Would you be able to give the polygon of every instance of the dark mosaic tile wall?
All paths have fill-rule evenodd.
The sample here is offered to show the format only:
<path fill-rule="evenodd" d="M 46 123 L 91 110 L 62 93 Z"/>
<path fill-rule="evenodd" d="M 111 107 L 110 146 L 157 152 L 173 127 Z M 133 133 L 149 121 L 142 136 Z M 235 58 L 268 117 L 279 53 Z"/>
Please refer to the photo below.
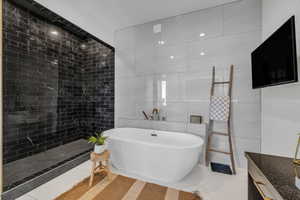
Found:
<path fill-rule="evenodd" d="M 93 134 L 95 131 L 102 130 L 106 130 L 114 127 L 114 52 L 110 49 L 92 40 L 87 43 L 87 47 L 83 58 L 83 72 L 82 76 L 83 84 L 83 96 L 85 104 L 83 108 L 82 125 L 82 131 L 87 135 Z"/>
<path fill-rule="evenodd" d="M 98 130 L 113 128 L 114 112 L 114 53 L 111 49 L 92 39 L 84 40 L 69 32 L 45 22 L 28 11 L 17 7 L 13 4 L 5 0 L 4 5 L 4 100 L 4 163 L 10 162 L 81 138 Z M 57 36 L 53 30 L 58 32 Z"/>

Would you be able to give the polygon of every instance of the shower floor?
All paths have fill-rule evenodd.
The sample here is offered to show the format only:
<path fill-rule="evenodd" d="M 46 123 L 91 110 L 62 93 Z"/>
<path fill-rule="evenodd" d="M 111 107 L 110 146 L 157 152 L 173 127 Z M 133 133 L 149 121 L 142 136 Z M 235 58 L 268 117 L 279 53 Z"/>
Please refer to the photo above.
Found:
<path fill-rule="evenodd" d="M 47 172 L 57 167 L 62 164 L 90 151 L 92 150 L 92 145 L 87 143 L 87 141 L 83 139 L 79 139 L 79 140 L 62 145 L 48 150 L 44 152 L 33 155 L 4 165 L 3 173 L 4 179 L 4 189 L 5 191 L 10 189 Z"/>

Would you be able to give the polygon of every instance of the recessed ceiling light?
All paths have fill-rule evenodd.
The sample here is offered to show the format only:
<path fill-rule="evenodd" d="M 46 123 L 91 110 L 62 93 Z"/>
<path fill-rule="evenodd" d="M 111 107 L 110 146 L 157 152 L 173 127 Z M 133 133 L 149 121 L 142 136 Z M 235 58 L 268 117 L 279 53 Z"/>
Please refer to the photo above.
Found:
<path fill-rule="evenodd" d="M 200 55 L 203 56 L 205 55 L 205 52 L 201 52 Z"/>
<path fill-rule="evenodd" d="M 200 37 L 204 37 L 206 34 L 204 33 L 200 33 Z"/>
<path fill-rule="evenodd" d="M 158 41 L 158 44 L 163 45 L 165 44 L 165 41 Z"/>
<path fill-rule="evenodd" d="M 56 36 L 59 34 L 58 31 L 54 30 L 53 29 L 50 33 L 53 35 L 57 35 Z"/>
<path fill-rule="evenodd" d="M 174 56 L 170 56 L 170 59 L 174 59 L 175 57 Z"/>

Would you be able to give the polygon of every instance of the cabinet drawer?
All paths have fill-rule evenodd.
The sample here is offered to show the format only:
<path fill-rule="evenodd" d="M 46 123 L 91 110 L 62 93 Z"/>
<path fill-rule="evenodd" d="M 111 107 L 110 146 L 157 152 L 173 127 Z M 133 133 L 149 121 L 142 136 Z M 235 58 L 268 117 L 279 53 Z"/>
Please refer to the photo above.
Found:
<path fill-rule="evenodd" d="M 248 158 L 248 172 L 252 179 L 253 179 L 253 183 L 257 189 L 264 200 L 283 200 L 283 198 L 281 196 L 272 185 L 258 168 L 252 160 Z"/>

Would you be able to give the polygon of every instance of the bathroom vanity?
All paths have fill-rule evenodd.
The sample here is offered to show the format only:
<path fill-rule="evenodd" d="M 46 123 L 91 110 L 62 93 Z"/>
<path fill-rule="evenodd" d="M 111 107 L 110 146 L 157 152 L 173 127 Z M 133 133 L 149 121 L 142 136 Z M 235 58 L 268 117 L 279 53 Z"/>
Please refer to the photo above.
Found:
<path fill-rule="evenodd" d="M 250 153 L 246 152 L 246 157 L 248 161 L 248 200 L 300 200 L 300 190 L 295 186 L 296 179 L 295 171 L 300 171 L 300 166 L 294 166 L 292 158 L 288 158 L 268 155 L 254 153 Z"/>

